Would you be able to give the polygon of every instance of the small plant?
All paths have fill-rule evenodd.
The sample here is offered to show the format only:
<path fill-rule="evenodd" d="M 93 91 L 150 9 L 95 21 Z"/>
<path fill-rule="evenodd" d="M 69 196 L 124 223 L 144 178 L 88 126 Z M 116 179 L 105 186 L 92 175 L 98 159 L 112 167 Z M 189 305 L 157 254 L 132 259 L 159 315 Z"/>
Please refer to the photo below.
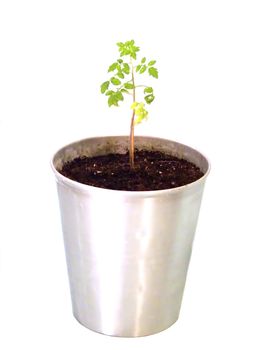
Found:
<path fill-rule="evenodd" d="M 143 57 L 138 63 L 137 58 L 137 53 L 141 49 L 135 45 L 134 40 L 116 43 L 119 49 L 120 57 L 108 67 L 108 72 L 112 74 L 111 78 L 101 84 L 101 93 L 106 95 L 108 98 L 108 103 L 109 107 L 114 106 L 119 106 L 119 102 L 124 101 L 124 95 L 132 95 L 132 105 L 131 103 L 132 114 L 130 128 L 130 140 L 129 155 L 131 168 L 134 168 L 134 127 L 148 117 L 148 112 L 145 107 L 145 103 L 137 101 L 137 89 L 142 87 L 144 95 L 144 99 L 147 104 L 151 104 L 155 98 L 153 89 L 151 86 L 143 85 L 136 85 L 135 80 L 136 73 L 141 74 L 148 72 L 149 76 L 158 79 L 158 71 L 155 67 L 156 60 L 147 61 L 146 57 Z M 121 57 L 128 56 L 128 61 L 126 61 Z"/>

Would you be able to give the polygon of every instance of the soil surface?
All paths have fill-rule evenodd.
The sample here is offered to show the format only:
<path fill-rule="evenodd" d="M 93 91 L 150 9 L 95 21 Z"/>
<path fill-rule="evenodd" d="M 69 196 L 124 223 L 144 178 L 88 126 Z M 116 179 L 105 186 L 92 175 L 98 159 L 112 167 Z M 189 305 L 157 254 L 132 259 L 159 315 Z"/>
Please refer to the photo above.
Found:
<path fill-rule="evenodd" d="M 79 157 L 69 162 L 65 163 L 61 171 L 61 174 L 71 179 L 81 183 L 93 186 L 116 190 L 137 191 L 159 190 L 172 188 L 185 185 L 195 181 L 204 175 L 194 164 L 182 159 L 156 151 L 135 150 L 135 166 L 132 170 L 129 163 L 129 154 L 110 154 L 101 156 L 89 157 Z"/>

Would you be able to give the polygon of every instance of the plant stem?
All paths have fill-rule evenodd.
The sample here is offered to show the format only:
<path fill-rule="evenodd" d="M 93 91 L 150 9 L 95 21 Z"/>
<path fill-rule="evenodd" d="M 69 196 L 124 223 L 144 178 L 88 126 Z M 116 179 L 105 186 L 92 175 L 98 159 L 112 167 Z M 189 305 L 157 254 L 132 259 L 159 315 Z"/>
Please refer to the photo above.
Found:
<path fill-rule="evenodd" d="M 134 128 L 135 114 L 135 110 L 133 109 L 131 121 L 130 128 L 130 147 L 129 151 L 130 165 L 133 170 L 134 168 Z M 135 91 L 135 85 L 134 72 L 134 68 L 131 60 L 132 74 L 133 94 L 133 101 L 134 103 L 136 98 Z"/>

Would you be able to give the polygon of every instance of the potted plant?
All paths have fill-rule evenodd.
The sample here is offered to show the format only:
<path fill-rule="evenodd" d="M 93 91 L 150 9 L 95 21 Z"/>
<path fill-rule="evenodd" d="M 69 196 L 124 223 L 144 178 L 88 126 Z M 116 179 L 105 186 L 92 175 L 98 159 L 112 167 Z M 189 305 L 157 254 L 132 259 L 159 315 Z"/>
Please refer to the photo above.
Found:
<path fill-rule="evenodd" d="M 136 77 L 147 73 L 154 78 L 159 78 L 155 60 L 148 61 L 145 57 L 137 61 L 138 48 L 133 40 L 118 44 L 120 56 L 109 68 L 110 78 L 101 85 L 101 92 L 107 96 L 109 106 L 117 106 L 127 96 L 131 96 L 131 117 L 130 136 L 111 136 L 88 138 L 63 147 L 53 156 L 52 167 L 56 177 L 60 206 L 73 309 L 73 313 L 79 322 L 88 328 L 101 333 L 116 336 L 133 337 L 147 335 L 162 331 L 174 323 L 178 318 L 199 210 L 205 181 L 209 171 L 209 163 L 201 153 L 185 145 L 169 140 L 144 136 L 134 137 L 134 126 L 149 116 L 144 103 L 151 104 L 155 98 L 152 86 L 137 83 Z M 143 91 L 145 103 L 138 99 L 139 88 Z"/>

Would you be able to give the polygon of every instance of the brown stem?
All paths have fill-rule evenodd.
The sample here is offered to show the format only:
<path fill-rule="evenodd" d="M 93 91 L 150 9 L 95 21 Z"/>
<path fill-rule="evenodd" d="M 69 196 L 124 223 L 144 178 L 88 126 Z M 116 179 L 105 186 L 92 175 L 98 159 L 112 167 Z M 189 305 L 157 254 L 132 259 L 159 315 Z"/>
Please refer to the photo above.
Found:
<path fill-rule="evenodd" d="M 130 150 L 129 148 L 130 164 L 131 168 L 134 169 L 134 124 L 135 114 L 135 110 L 133 110 L 131 122 L 130 129 Z"/>
<path fill-rule="evenodd" d="M 133 170 L 134 168 L 134 128 L 135 114 L 135 110 L 133 109 L 131 121 L 130 130 L 130 146 L 129 151 L 130 165 Z M 133 93 L 133 101 L 134 103 L 136 98 L 135 93 L 135 86 L 134 73 L 134 69 L 131 61 L 132 71 L 132 75 Z"/>

